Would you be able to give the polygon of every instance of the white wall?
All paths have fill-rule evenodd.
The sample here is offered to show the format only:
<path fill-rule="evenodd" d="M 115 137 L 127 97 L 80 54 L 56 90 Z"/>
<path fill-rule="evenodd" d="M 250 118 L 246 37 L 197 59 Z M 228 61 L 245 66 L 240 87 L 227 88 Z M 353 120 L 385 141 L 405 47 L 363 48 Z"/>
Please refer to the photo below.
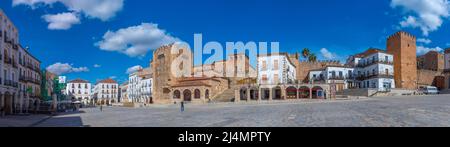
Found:
<path fill-rule="evenodd" d="M 286 56 L 282 55 L 274 55 L 270 56 L 263 56 L 258 58 L 258 82 L 262 82 L 263 76 L 263 75 L 267 75 L 268 81 L 267 79 L 267 83 L 259 83 L 262 84 L 279 84 L 274 82 L 277 80 L 280 84 L 287 84 L 289 80 L 290 81 L 295 82 L 296 76 L 296 67 L 290 62 Z M 263 63 L 266 62 L 266 69 L 263 69 Z M 278 79 L 274 79 L 276 74 L 278 74 Z M 276 66 L 275 63 L 276 60 L 278 60 L 278 64 Z"/>

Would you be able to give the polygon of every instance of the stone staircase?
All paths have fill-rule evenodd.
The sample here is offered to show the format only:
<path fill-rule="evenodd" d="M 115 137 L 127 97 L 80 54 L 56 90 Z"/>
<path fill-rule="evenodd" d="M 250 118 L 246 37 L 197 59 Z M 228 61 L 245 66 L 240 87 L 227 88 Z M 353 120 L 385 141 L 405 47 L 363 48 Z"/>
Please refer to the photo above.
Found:
<path fill-rule="evenodd" d="M 212 102 L 232 102 L 234 101 L 235 93 L 235 88 L 231 88 L 229 89 L 228 89 L 219 94 L 212 98 Z"/>

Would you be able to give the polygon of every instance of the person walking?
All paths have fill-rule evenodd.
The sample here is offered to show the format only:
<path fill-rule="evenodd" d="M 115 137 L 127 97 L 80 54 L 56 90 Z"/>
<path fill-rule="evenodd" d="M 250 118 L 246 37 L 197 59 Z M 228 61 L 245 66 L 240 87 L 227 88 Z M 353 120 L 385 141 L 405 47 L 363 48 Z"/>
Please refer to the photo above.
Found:
<path fill-rule="evenodd" d="M 103 112 L 103 105 L 100 105 L 100 111 Z"/>
<path fill-rule="evenodd" d="M 184 102 L 181 102 L 181 112 L 184 112 L 185 108 L 184 109 L 185 105 L 184 107 Z"/>

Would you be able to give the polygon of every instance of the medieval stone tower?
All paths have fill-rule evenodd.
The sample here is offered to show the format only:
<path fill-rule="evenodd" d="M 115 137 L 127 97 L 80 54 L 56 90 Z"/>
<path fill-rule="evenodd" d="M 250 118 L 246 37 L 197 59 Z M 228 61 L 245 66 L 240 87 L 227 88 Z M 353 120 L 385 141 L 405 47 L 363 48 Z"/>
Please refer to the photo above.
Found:
<path fill-rule="evenodd" d="M 154 78 L 153 87 L 154 87 L 153 94 L 153 102 L 156 103 L 169 103 L 171 102 L 170 97 L 170 85 L 174 82 L 175 78 L 171 72 L 171 64 L 176 57 L 176 55 L 172 55 L 171 52 L 172 45 L 166 45 L 168 46 L 163 46 L 155 50 L 153 54 L 153 59 L 151 63 L 151 67 L 153 71 L 153 80 Z"/>
<path fill-rule="evenodd" d="M 404 31 L 400 31 L 388 37 L 387 42 L 387 52 L 394 55 L 394 77 L 397 88 L 409 89 L 410 90 L 417 90 L 417 62 L 416 49 L 417 51 L 416 44 L 416 37 Z"/>

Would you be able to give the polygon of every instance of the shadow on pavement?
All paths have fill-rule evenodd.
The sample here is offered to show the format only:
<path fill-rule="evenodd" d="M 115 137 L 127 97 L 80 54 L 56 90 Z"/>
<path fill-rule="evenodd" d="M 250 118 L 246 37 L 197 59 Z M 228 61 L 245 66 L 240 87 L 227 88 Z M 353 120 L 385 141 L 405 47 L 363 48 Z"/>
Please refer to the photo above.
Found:
<path fill-rule="evenodd" d="M 50 118 L 37 123 L 31 126 L 32 127 L 89 127 L 83 125 L 82 120 L 80 116 L 56 116 L 51 118 Z"/>

